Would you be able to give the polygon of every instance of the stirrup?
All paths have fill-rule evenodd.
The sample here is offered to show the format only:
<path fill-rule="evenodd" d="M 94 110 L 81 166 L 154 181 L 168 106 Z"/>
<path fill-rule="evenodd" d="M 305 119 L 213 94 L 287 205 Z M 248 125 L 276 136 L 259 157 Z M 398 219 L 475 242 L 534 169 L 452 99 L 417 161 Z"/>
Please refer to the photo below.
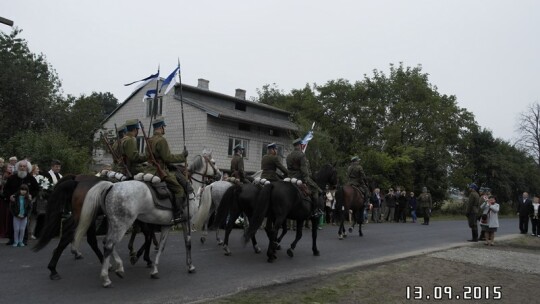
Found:
<path fill-rule="evenodd" d="M 177 224 L 182 223 L 187 221 L 187 220 L 184 216 L 180 215 L 176 216 L 173 216 L 173 219 L 171 220 L 171 224 Z"/>

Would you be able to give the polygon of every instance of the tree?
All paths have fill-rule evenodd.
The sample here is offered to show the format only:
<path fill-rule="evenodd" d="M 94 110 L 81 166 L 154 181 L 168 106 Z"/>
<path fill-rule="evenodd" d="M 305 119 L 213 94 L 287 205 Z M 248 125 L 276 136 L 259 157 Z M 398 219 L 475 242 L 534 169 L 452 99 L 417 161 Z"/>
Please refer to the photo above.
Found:
<path fill-rule="evenodd" d="M 522 148 L 529 154 L 533 156 L 538 166 L 540 167 L 540 105 L 537 101 L 536 103 L 529 105 L 526 111 L 520 113 L 519 117 L 518 126 L 518 130 L 521 135 L 519 143 Z"/>
<path fill-rule="evenodd" d="M 0 31 L 0 65 L 2 69 L 0 76 L 0 120 L 1 136 L 7 140 L 20 130 L 39 130 L 47 126 L 49 118 L 53 117 L 51 111 L 60 98 L 60 92 L 61 84 L 55 71 L 47 62 L 43 54 L 36 55 L 30 51 L 25 40 L 18 37 L 22 30 L 15 29 L 8 35 Z"/>

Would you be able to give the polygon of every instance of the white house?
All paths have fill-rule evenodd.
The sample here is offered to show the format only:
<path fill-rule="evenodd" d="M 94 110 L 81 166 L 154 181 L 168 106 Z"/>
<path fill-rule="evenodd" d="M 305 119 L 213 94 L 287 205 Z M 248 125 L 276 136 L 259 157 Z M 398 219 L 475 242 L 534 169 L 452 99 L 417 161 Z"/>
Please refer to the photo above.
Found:
<path fill-rule="evenodd" d="M 229 170 L 234 146 L 240 143 L 245 147 L 244 163 L 246 172 L 254 172 L 259 170 L 262 157 L 266 152 L 266 145 L 272 142 L 276 143 L 283 162 L 285 157 L 292 151 L 291 141 L 295 136 L 298 127 L 290 121 L 290 113 L 274 107 L 246 100 L 244 90 L 237 89 L 235 96 L 231 96 L 209 90 L 209 81 L 199 78 L 197 87 L 184 84 L 177 84 L 174 89 L 157 101 L 157 115 L 165 117 L 167 126 L 165 137 L 169 143 L 172 153 L 180 153 L 183 149 L 184 144 L 182 128 L 182 99 L 185 122 L 185 145 L 190 154 L 187 160 L 206 149 L 210 149 L 218 167 L 225 172 Z M 115 125 L 120 126 L 128 119 L 138 118 L 143 124 L 148 136 L 152 111 L 153 99 L 144 97 L 148 89 L 155 89 L 156 85 L 155 81 L 135 91 L 117 108 L 106 118 L 100 131 L 96 132 L 95 138 L 99 140 L 100 132 L 107 134 L 109 138 L 115 137 Z M 97 167 L 112 163 L 111 153 L 98 148 L 94 152 L 94 160 Z M 144 139 L 139 131 L 138 143 L 140 153 L 144 152 Z"/>

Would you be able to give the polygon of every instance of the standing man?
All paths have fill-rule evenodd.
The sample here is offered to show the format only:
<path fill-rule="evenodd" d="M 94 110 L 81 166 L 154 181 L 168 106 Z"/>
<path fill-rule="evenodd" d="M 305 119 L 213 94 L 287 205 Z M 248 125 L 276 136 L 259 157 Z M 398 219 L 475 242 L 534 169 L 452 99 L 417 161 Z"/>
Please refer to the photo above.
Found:
<path fill-rule="evenodd" d="M 163 118 L 158 118 L 153 122 L 154 134 L 149 140 L 149 145 L 156 162 L 166 174 L 162 179 L 173 194 L 174 197 L 172 201 L 173 217 L 171 224 L 175 224 L 186 221 L 187 219 L 182 213 L 183 203 L 186 197 L 184 190 L 173 173 L 169 172 L 168 167 L 169 164 L 185 162 L 188 153 L 185 149 L 182 154 L 171 154 L 167 140 L 164 137 L 166 124 Z M 156 164 L 151 164 L 150 168 L 150 173 L 157 175 L 158 171 Z M 149 152 L 147 151 L 148 158 L 150 158 Z"/>
<path fill-rule="evenodd" d="M 116 172 L 125 172 L 122 156 L 121 144 L 122 140 L 125 136 L 126 130 L 125 123 L 118 128 L 117 133 L 117 139 L 113 144 L 111 148 L 113 153 L 113 163 L 112 170 Z M 119 159 L 115 159 L 114 155 L 116 155 Z"/>
<path fill-rule="evenodd" d="M 126 127 L 126 135 L 122 139 L 120 145 L 121 154 L 125 165 L 126 165 L 126 171 L 121 173 L 123 173 L 130 178 L 142 171 L 140 165 L 147 160 L 146 156 L 138 152 L 137 143 L 136 137 L 138 136 L 139 128 L 139 119 L 131 119 L 126 121 L 125 125 Z"/>
<path fill-rule="evenodd" d="M 302 143 L 302 139 L 300 138 L 293 141 L 294 150 L 286 157 L 287 168 L 289 172 L 289 177 L 299 179 L 309 186 L 311 192 L 312 214 L 312 218 L 316 218 L 324 214 L 323 213 L 319 204 L 319 193 L 323 191 L 319 187 L 311 178 L 309 173 L 310 171 L 308 162 L 304 153 L 301 148 Z"/>
<path fill-rule="evenodd" d="M 31 163 L 26 160 L 21 160 L 15 164 L 14 169 L 17 173 L 12 174 L 7 180 L 4 187 L 4 193 L 7 198 L 11 201 L 15 201 L 15 195 L 19 189 L 22 184 L 27 184 L 31 198 L 37 197 L 39 190 L 39 186 L 36 180 L 32 174 L 30 174 L 32 167 Z M 14 241 L 13 226 L 13 217 L 8 217 L 8 230 L 9 242 L 5 245 L 12 245 Z M 25 236 L 24 243 L 26 243 L 27 236 Z"/>
<path fill-rule="evenodd" d="M 53 187 L 55 186 L 58 181 L 63 177 L 60 173 L 61 167 L 61 163 L 59 160 L 55 159 L 51 161 L 51 169 L 47 172 L 42 175 L 47 178 Z"/>
<path fill-rule="evenodd" d="M 246 177 L 244 169 L 244 165 L 243 156 L 244 148 L 240 143 L 233 148 L 234 153 L 233 158 L 232 157 L 230 168 L 231 174 L 230 176 L 234 177 L 239 180 L 243 183 L 247 183 Z"/>
<path fill-rule="evenodd" d="M 397 199 L 393 189 L 391 187 L 388 191 L 387 195 L 385 197 L 385 202 L 386 206 L 384 214 L 385 220 L 385 221 L 390 222 L 394 221 L 396 203 Z"/>
<path fill-rule="evenodd" d="M 372 197 L 371 195 L 372 212 L 372 219 L 374 223 L 381 223 L 381 219 L 380 214 L 382 200 L 381 202 L 380 188 L 375 188 Z"/>
<path fill-rule="evenodd" d="M 267 146 L 267 154 L 262 158 L 261 165 L 262 172 L 260 177 L 272 182 L 280 180 L 277 170 L 278 169 L 282 172 L 284 176 L 288 176 L 288 171 L 282 163 L 277 155 L 277 147 L 275 143 L 272 143 Z"/>
<path fill-rule="evenodd" d="M 472 233 L 472 239 L 467 241 L 474 242 L 478 242 L 478 224 L 477 224 L 479 209 L 480 211 L 480 197 L 478 192 L 478 186 L 472 182 L 469 186 L 470 192 L 466 208 L 466 215 L 468 220 L 468 224 L 471 229 Z"/>
<path fill-rule="evenodd" d="M 530 200 L 528 192 L 524 192 L 518 206 L 517 213 L 519 217 L 519 225 L 520 233 L 523 234 L 527 234 L 528 232 L 529 212 L 532 205 L 532 201 Z"/>
<path fill-rule="evenodd" d="M 364 203 L 369 201 L 369 190 L 366 184 L 366 177 L 362 166 L 360 165 L 359 160 L 360 160 L 358 156 L 351 157 L 351 163 L 347 170 L 347 175 L 349 179 L 349 184 L 358 189 L 362 194 L 364 199 Z"/>
<path fill-rule="evenodd" d="M 421 208 L 423 212 L 424 217 L 424 221 L 421 225 L 429 225 L 430 215 L 431 215 L 432 203 L 432 198 L 430 193 L 428 193 L 427 187 L 422 187 L 422 192 L 417 199 L 419 208 Z"/>

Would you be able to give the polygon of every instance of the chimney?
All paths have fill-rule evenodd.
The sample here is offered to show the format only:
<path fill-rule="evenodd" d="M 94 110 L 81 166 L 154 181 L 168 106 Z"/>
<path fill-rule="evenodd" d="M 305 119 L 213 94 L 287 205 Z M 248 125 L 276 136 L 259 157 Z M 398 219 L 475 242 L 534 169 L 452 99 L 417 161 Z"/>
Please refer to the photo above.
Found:
<path fill-rule="evenodd" d="M 242 89 L 236 89 L 235 97 L 240 99 L 245 100 L 246 98 L 246 91 Z"/>
<path fill-rule="evenodd" d="M 201 89 L 208 90 L 209 90 L 209 81 L 205 79 L 199 78 L 198 81 L 198 85 L 197 87 Z"/>

